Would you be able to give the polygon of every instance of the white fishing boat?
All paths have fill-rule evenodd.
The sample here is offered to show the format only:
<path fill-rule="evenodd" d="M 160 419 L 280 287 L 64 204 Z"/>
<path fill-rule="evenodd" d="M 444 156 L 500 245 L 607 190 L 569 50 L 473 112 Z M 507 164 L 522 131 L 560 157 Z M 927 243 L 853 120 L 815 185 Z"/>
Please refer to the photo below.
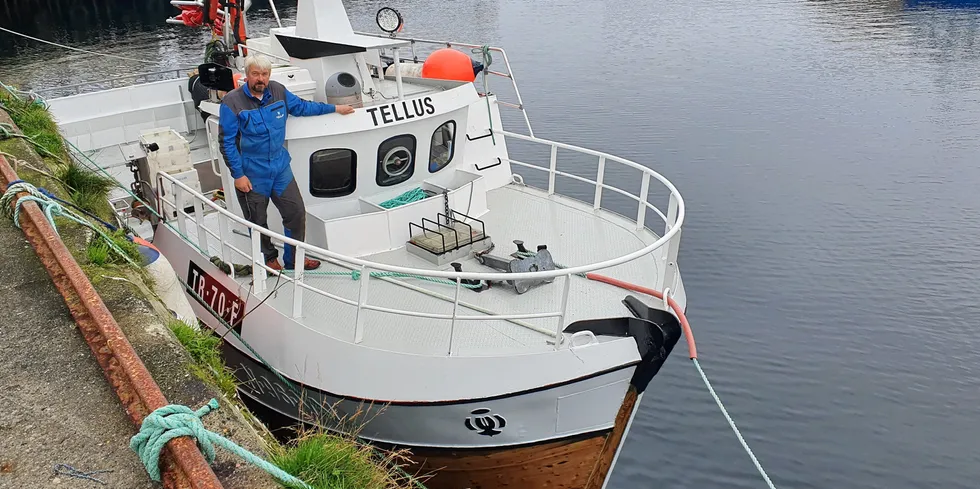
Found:
<path fill-rule="evenodd" d="M 223 12 L 225 45 L 237 50 L 227 62 L 202 65 L 197 89 L 184 75 L 53 98 L 47 101 L 68 142 L 146 199 L 162 216 L 137 225 L 141 204 L 121 193 L 116 206 L 167 259 L 186 286 L 185 293 L 198 319 L 226 339 L 226 360 L 241 381 L 240 394 L 284 416 L 341 430 L 335 419 L 363 411 L 359 437 L 382 447 L 409 448 L 418 465 L 409 472 L 436 473 L 425 485 L 433 488 L 604 487 L 646 391 L 681 334 L 678 319 L 661 300 L 629 292 L 630 283 L 662 291 L 686 308 L 686 296 L 677 261 L 685 203 L 675 187 L 647 163 L 534 136 L 504 49 L 480 45 L 399 37 L 402 15 L 388 7 L 377 12 L 378 34 L 354 32 L 341 0 L 299 1 L 295 24 L 272 28 L 267 36 L 242 39 L 245 13 Z M 236 85 L 244 51 L 262 53 L 276 61 L 271 77 L 304 99 L 356 106 L 354 114 L 288 118 L 285 142 L 307 210 L 305 243 L 286 238 L 276 207 L 269 206 L 269 230 L 243 219 L 231 176 L 218 147 L 220 94 Z M 324 262 L 320 269 L 279 272 L 267 266 L 260 250 L 261 235 L 296 246 L 297 264 L 312 256 Z M 569 178 L 591 185 L 595 192 L 586 201 L 562 194 L 555 181 Z M 628 192 L 603 181 L 608 172 L 634 175 L 640 192 Z M 611 192 L 628 197 L 636 205 L 626 216 L 605 207 Z M 503 128 L 500 107 L 521 114 L 527 134 Z M 447 50 L 462 54 L 474 74 L 470 80 L 440 75 L 461 68 Z M 487 89 L 489 79 L 502 79 L 517 100 L 503 101 Z M 570 156 L 593 163 L 585 172 L 562 164 Z M 211 2 L 175 2 L 210 15 Z M 426 57 L 415 51 L 426 45 L 441 48 Z"/>

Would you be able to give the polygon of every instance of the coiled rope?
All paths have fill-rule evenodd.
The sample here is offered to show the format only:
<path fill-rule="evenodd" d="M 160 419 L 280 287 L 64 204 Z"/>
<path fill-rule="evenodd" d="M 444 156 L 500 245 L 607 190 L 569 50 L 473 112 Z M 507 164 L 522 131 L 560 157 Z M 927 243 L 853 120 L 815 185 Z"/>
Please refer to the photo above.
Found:
<path fill-rule="evenodd" d="M 130 439 L 130 448 L 138 454 L 152 480 L 160 482 L 161 478 L 159 463 L 160 454 L 167 442 L 174 438 L 185 436 L 194 438 L 198 446 L 209 464 L 215 460 L 215 450 L 214 445 L 218 445 L 263 470 L 292 487 L 302 487 L 308 489 L 314 488 L 271 463 L 266 461 L 231 441 L 205 428 L 201 418 L 219 407 L 218 401 L 212 398 L 208 403 L 196 411 L 181 405 L 169 405 L 156 409 L 143 420 L 139 432 Z"/>
<path fill-rule="evenodd" d="M 22 180 L 15 180 L 9 184 L 0 198 L 0 210 L 4 215 L 13 219 L 15 225 L 20 229 L 20 212 L 24 204 L 28 202 L 35 202 L 42 211 L 56 233 L 60 235 L 55 220 L 57 215 L 93 230 L 107 243 L 109 247 L 134 267 L 140 267 L 123 250 L 116 245 L 111 237 L 98 227 L 94 225 L 87 220 L 71 211 L 42 193 L 33 185 Z M 28 195 L 17 198 L 19 192 L 26 192 Z"/>

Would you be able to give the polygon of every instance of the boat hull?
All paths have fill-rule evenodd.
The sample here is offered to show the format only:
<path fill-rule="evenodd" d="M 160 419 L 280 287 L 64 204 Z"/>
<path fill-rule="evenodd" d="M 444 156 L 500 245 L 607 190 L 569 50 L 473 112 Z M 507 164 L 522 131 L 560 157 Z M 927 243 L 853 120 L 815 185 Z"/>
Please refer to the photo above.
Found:
<path fill-rule="evenodd" d="M 367 382 L 392 384 L 400 379 L 427 377 L 430 384 L 444 382 L 450 373 L 437 368 L 406 370 L 366 361 L 369 352 L 320 372 L 331 381 L 316 386 L 284 376 L 248 349 L 248 344 L 231 336 L 222 344 L 224 360 L 238 378 L 240 394 L 297 424 L 314 425 L 358 437 L 377 446 L 408 450 L 415 463 L 408 471 L 421 476 L 433 475 L 425 484 L 431 488 L 464 488 L 547 487 L 601 489 L 612 469 L 642 395 L 680 337 L 680 327 L 674 315 L 648 307 L 634 297 L 628 296 L 622 301 L 632 316 L 574 321 L 563 330 L 567 335 L 587 331 L 597 337 L 598 345 L 630 345 L 631 353 L 620 365 L 567 377 L 557 383 L 542 382 L 525 389 L 501 390 L 489 397 L 473 396 L 446 397 L 436 401 L 386 400 L 358 398 L 328 391 L 335 380 L 353 376 Z M 154 241 L 177 268 L 212 274 L 222 273 L 193 250 L 184 240 L 167 232 L 158 233 Z M 267 330 L 290 320 L 260 298 L 249 310 L 249 323 L 242 332 Z M 210 315 L 188 277 L 185 292 L 202 322 L 222 335 L 228 334 L 226 319 Z M 325 342 L 312 361 L 322 363 L 338 360 Z M 502 387 L 509 380 L 490 371 L 477 379 Z M 274 338 L 254 343 L 254 348 L 276 355 Z M 306 359 L 288 353 L 281 358 L 300 363 Z M 555 369 L 553 364 L 541 364 L 538 369 Z M 301 334 L 303 330 L 296 327 L 290 334 Z M 587 356 L 590 350 L 580 350 L 580 355 Z"/>
<path fill-rule="evenodd" d="M 488 489 L 522 487 L 543 487 L 567 489 L 598 489 L 602 487 L 613 466 L 615 455 L 627 434 L 629 421 L 639 405 L 639 395 L 635 386 L 629 384 L 612 426 L 566 437 L 519 445 L 475 448 L 452 448 L 423 446 L 386 442 L 360 432 L 362 440 L 381 449 L 406 453 L 412 464 L 404 467 L 407 472 L 424 479 L 427 489 Z M 223 356 L 240 380 L 239 391 L 246 399 L 273 413 L 280 428 L 286 425 L 323 428 L 349 433 L 358 431 L 356 418 L 350 425 L 337 424 L 336 413 L 363 412 L 362 416 L 377 421 L 379 416 L 405 419 L 404 406 L 394 405 L 374 406 L 367 402 L 347 400 L 304 387 L 297 393 L 280 381 L 269 371 L 226 343 L 223 349 Z M 435 406 L 429 406 L 426 413 L 415 412 L 415 424 L 425 424 L 425 418 L 439 415 Z M 300 397 L 304 400 L 298 403 L 292 400 Z M 497 429 L 507 429 L 498 423 Z"/>

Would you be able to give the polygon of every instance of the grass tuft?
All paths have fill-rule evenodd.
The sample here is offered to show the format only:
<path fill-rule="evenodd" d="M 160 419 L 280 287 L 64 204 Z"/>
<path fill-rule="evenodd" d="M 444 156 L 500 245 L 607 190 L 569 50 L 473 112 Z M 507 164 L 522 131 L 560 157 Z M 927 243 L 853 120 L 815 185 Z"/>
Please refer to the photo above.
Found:
<path fill-rule="evenodd" d="M 118 184 L 113 180 L 82 167 L 72 160 L 65 164 L 59 165 L 55 171 L 55 175 L 67 189 L 69 198 L 75 205 L 104 219 L 109 218 L 112 211 L 108 201 L 109 192 Z"/>
<path fill-rule="evenodd" d="M 86 254 L 89 262 L 99 266 L 112 265 L 125 265 L 129 263 L 114 250 L 110 246 L 105 239 L 96 234 L 87 246 Z M 119 248 L 132 260 L 137 263 L 141 263 L 143 259 L 137 244 L 128 239 L 125 232 L 117 229 L 114 233 L 108 233 L 113 243 Z"/>
<path fill-rule="evenodd" d="M 352 436 L 342 436 L 319 429 L 303 432 L 287 444 L 272 447 L 270 461 L 285 471 L 309 484 L 316 489 L 395 489 L 424 487 L 395 470 L 395 462 L 402 455 L 394 454 L 385 455 L 383 460 L 379 460 L 377 451 L 372 447 L 361 442 Z M 288 485 L 282 484 L 286 487 L 294 488 Z"/>
<path fill-rule="evenodd" d="M 48 109 L 39 103 L 32 100 L 25 96 L 16 97 L 6 90 L 0 89 L 0 106 L 6 110 L 25 136 L 32 138 L 47 154 L 43 155 L 62 161 L 67 161 L 67 151 L 56 124 Z"/>
<path fill-rule="evenodd" d="M 168 323 L 168 327 L 175 335 L 194 360 L 195 363 L 191 365 L 191 372 L 201 380 L 216 387 L 230 399 L 234 399 L 236 395 L 236 380 L 231 371 L 225 365 L 221 356 L 219 348 L 222 340 L 206 328 L 196 329 L 178 319 L 173 319 Z"/>

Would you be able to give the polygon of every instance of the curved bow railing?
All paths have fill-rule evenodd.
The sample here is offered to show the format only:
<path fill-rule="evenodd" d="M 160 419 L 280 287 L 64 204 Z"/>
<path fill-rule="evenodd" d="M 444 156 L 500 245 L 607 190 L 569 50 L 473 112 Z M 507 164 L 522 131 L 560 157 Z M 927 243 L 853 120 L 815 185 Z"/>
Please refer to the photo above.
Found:
<path fill-rule="evenodd" d="M 659 249 L 665 248 L 661 255 L 666 266 L 658 267 L 658 284 L 650 284 L 660 289 L 669 288 L 676 290 L 676 260 L 681 228 L 685 215 L 683 198 L 672 183 L 654 170 L 629 160 L 601 152 L 548 140 L 500 130 L 502 136 L 551 147 L 551 156 L 547 166 L 510 159 L 509 164 L 544 172 L 548 175 L 548 187 L 540 189 L 550 195 L 556 193 L 555 178 L 561 176 L 591 184 L 595 187 L 593 209 L 600 210 L 604 190 L 624 195 L 637 203 L 635 224 L 638 231 L 646 228 L 647 210 L 654 212 L 664 224 L 664 233 L 652 243 L 627 254 L 599 262 L 552 270 L 520 273 L 434 270 L 391 265 L 345 255 L 302 242 L 258 226 L 232 213 L 166 173 L 158 173 L 160 188 L 169 187 L 169 192 L 158 192 L 158 207 L 165 216 L 176 214 L 177 228 L 184 239 L 193 240 L 187 235 L 188 221 L 193 222 L 197 231 L 195 246 L 207 251 L 209 239 L 219 239 L 222 260 L 231 264 L 236 253 L 251 263 L 255 294 L 263 293 L 268 273 L 276 273 L 265 264 L 260 248 L 261 235 L 266 235 L 275 241 L 296 246 L 296 263 L 302 263 L 305 257 L 313 255 L 343 267 L 360 272 L 358 297 L 356 301 L 316 288 L 305 282 L 302 267 L 298 267 L 293 276 L 283 275 L 280 279 L 292 282 L 293 296 L 292 314 L 295 319 L 302 317 L 303 292 L 308 291 L 357 308 L 356 324 L 353 333 L 353 342 L 360 343 L 363 337 L 365 310 L 425 318 L 451 320 L 449 353 L 452 353 L 452 329 L 458 320 L 506 320 L 554 337 L 556 350 L 560 346 L 567 312 L 571 277 L 620 265 L 650 254 Z M 464 280 L 490 280 L 494 281 L 556 278 L 564 277 L 560 308 L 554 311 L 512 314 L 496 314 L 489 311 L 481 315 L 459 315 L 459 307 L 481 310 L 460 300 Z M 386 280 L 453 303 L 453 313 L 447 314 L 390 308 L 366 302 L 369 283 L 373 280 Z M 558 148 L 598 158 L 595 181 L 558 170 Z M 371 272 L 390 272 L 434 279 L 446 279 L 456 283 L 453 297 L 385 277 L 371 278 Z M 640 193 L 636 195 L 604 182 L 606 167 L 610 164 L 618 164 L 640 171 L 642 175 Z M 648 202 L 651 181 L 657 181 L 669 191 L 669 204 L 666 213 Z M 230 243 L 233 225 L 250 228 L 251 247 L 249 251 L 242 250 Z M 528 324 L 522 319 L 558 318 L 554 330 Z M 217 213 L 217 230 L 213 230 L 204 220 L 206 212 Z M 189 197 L 195 210 L 193 216 L 184 210 Z M 515 181 L 523 182 L 519 175 L 515 175 Z M 169 194 L 173 200 L 166 199 L 163 194 Z"/>

